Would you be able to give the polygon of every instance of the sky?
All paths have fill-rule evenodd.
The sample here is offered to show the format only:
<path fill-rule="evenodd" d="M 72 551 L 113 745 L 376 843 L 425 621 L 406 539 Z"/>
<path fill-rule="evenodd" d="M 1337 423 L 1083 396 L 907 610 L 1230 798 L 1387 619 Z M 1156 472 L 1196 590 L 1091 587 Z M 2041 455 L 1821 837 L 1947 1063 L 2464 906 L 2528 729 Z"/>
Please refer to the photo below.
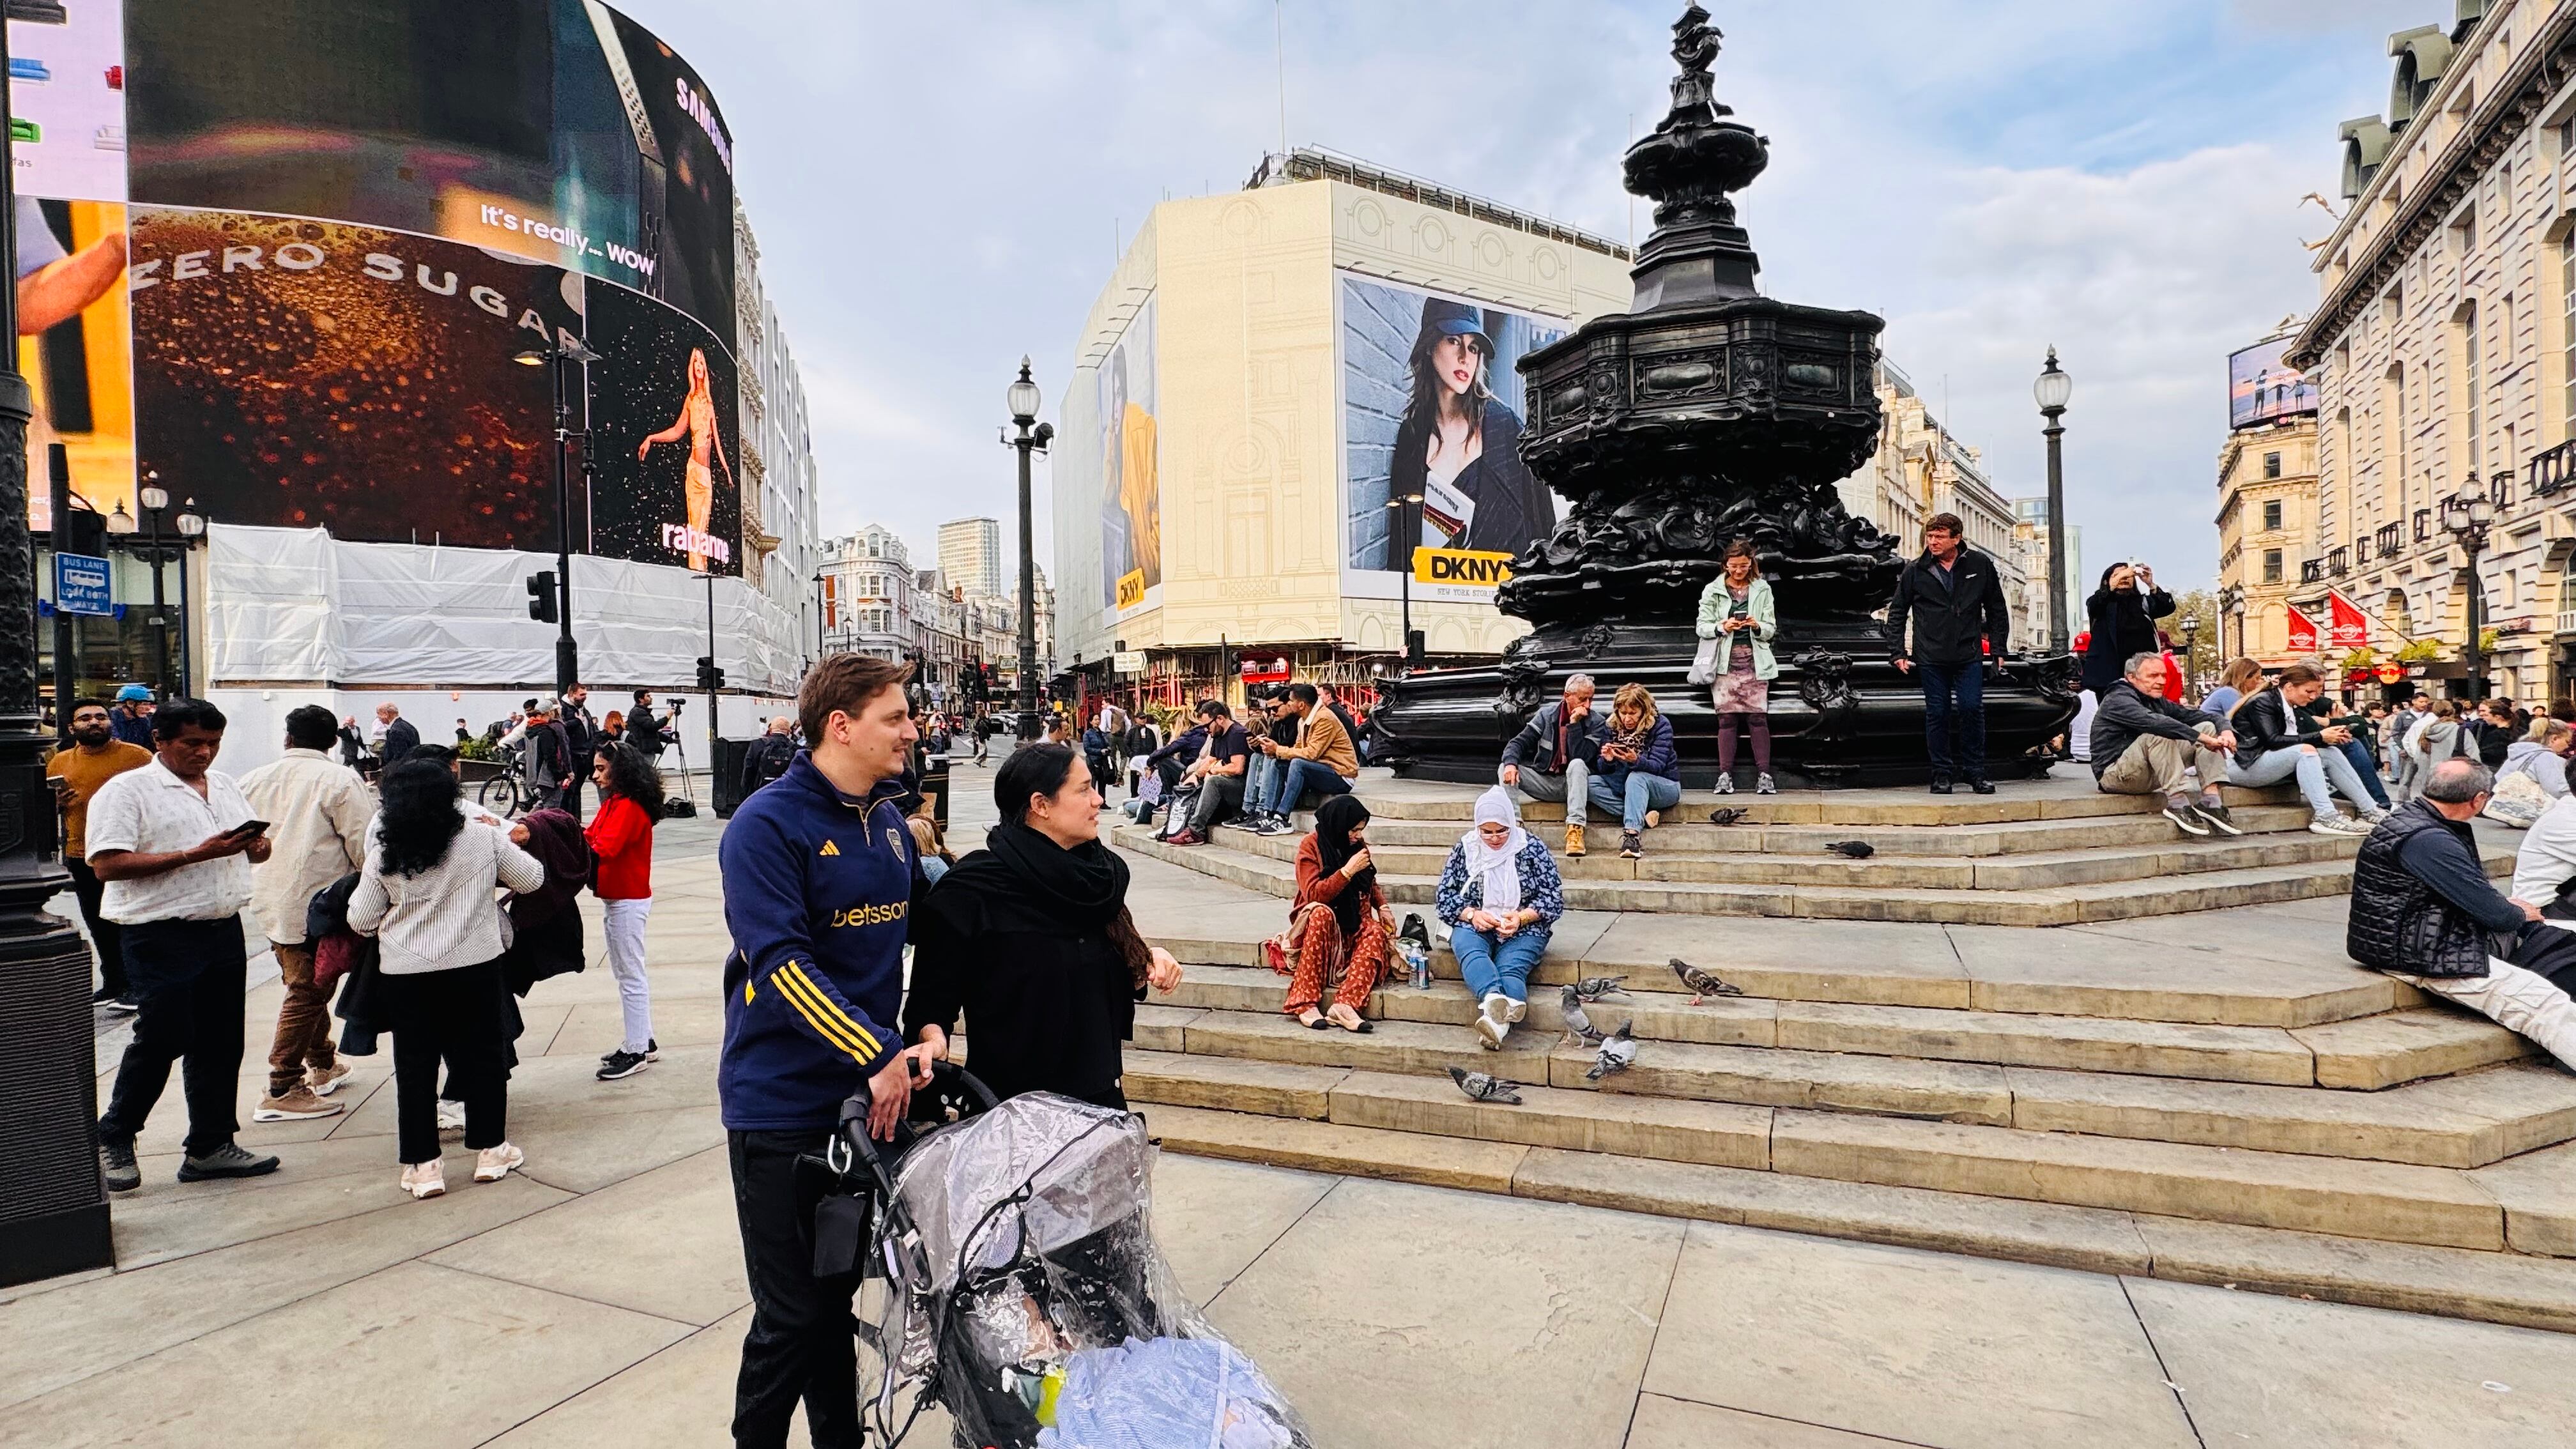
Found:
<path fill-rule="evenodd" d="M 997 440 L 1005 389 L 1026 354 L 1055 414 L 1079 332 L 1120 251 L 1160 199 L 1238 188 L 1284 134 L 1624 240 L 1632 232 L 1619 155 L 1667 106 L 1673 0 L 1060 0 L 956 6 L 869 0 L 619 0 L 699 69 L 735 137 L 738 187 L 809 398 L 827 535 L 882 521 L 931 562 L 939 522 L 984 513 L 1014 526 L 1015 463 Z M 2064 446 L 2068 519 L 2084 530 L 2088 573 L 2119 557 L 2144 558 L 2170 586 L 2203 586 L 2215 577 L 2215 457 L 2226 432 L 2224 357 L 2316 303 L 2309 251 L 2335 224 L 2305 192 L 2337 200 L 2339 123 L 2386 108 L 2389 32 L 2452 19 L 2441 0 L 1775 0 L 1711 7 L 1726 36 L 1716 95 L 1770 140 L 1770 170 L 1738 199 L 1770 296 L 1885 315 L 1884 346 L 2009 497 L 2045 492 L 2044 451 L 2029 385 L 2052 344 L 2076 382 Z M 1043 566 L 1052 512 L 1042 460 L 1036 514 Z"/>

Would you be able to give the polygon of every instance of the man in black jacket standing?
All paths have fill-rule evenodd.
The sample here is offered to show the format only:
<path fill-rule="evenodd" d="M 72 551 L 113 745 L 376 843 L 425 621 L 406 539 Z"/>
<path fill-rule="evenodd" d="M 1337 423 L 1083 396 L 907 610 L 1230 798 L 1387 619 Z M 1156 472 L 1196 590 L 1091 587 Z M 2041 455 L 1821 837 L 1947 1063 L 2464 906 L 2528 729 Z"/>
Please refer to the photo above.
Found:
<path fill-rule="evenodd" d="M 587 686 L 576 682 L 563 698 L 557 721 L 563 729 L 571 748 L 572 768 L 563 788 L 562 808 L 578 820 L 581 816 L 580 799 L 583 783 L 589 780 L 598 752 L 598 723 L 586 706 Z"/>
<path fill-rule="evenodd" d="M 663 725 L 653 711 L 651 690 L 638 688 L 633 695 L 633 707 L 628 713 L 625 724 L 625 742 L 642 753 L 647 761 L 657 761 L 668 744 Z"/>
<path fill-rule="evenodd" d="M 381 757 L 383 767 L 389 769 L 420 745 L 418 730 L 407 721 L 401 719 L 397 707 L 388 701 L 377 706 L 377 715 L 383 726 L 383 743 Z"/>
<path fill-rule="evenodd" d="M 741 778 L 741 796 L 746 799 L 764 786 L 780 778 L 794 760 L 798 747 L 793 735 L 794 721 L 783 715 L 771 718 L 766 732 L 746 749 Z"/>
<path fill-rule="evenodd" d="M 1964 778 L 1976 794 L 1995 793 L 1985 771 L 1985 728 L 1982 694 L 1987 647 L 1999 658 L 2008 644 L 2009 612 L 1995 567 L 1986 555 L 1964 545 L 1962 521 L 1953 513 L 1935 513 L 1924 525 L 1925 553 L 1904 566 L 1889 604 L 1885 625 L 1899 671 L 1919 672 L 1923 684 L 1932 794 L 1952 794 L 1954 780 Z M 1950 735 L 1955 726 L 1957 737 L 1955 753 Z"/>

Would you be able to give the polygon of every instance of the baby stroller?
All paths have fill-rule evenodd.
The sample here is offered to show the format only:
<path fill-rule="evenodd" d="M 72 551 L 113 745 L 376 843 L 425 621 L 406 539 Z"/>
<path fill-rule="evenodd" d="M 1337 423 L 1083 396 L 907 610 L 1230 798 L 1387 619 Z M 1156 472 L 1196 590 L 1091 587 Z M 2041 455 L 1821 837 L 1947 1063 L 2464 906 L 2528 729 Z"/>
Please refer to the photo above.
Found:
<path fill-rule="evenodd" d="M 880 1321 L 856 1327 L 883 1367 L 880 1385 L 861 1416 L 892 1447 L 926 1405 L 937 1401 L 952 1415 L 959 1445 L 1019 1449 L 1312 1449 L 1303 1424 L 1255 1365 L 1214 1331 L 1176 1284 L 1150 1233 L 1150 1151 L 1140 1117 L 1041 1092 L 999 1102 L 963 1069 L 941 1062 L 895 1146 L 883 1150 L 866 1135 L 866 1090 L 846 1101 L 829 1165 L 878 1204 L 867 1233 L 867 1275 L 886 1280 Z M 909 1388 L 913 1402 L 897 1428 L 897 1404 Z"/>

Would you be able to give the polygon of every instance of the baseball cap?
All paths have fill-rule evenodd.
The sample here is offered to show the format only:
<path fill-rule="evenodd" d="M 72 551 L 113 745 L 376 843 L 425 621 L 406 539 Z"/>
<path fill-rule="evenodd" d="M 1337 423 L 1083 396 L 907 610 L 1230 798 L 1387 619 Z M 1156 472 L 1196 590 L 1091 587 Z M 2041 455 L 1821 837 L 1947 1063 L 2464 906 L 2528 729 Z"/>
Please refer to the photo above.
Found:
<path fill-rule="evenodd" d="M 1473 335 L 1483 342 L 1488 355 L 1493 351 L 1492 340 L 1486 332 L 1482 310 L 1471 305 L 1439 298 L 1427 298 L 1423 306 L 1422 329 L 1425 333 L 1447 336 Z"/>

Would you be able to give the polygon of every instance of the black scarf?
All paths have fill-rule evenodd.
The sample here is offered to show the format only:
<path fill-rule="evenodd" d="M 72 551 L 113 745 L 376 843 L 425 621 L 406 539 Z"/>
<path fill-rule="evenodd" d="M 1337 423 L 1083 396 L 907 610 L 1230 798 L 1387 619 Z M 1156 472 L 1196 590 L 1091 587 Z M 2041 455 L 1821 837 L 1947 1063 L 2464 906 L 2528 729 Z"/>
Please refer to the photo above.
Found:
<path fill-rule="evenodd" d="M 1337 872 L 1358 852 L 1350 836 L 1368 822 L 1370 815 L 1357 797 L 1347 793 L 1328 797 L 1316 811 L 1316 836 L 1320 861 L 1326 873 Z M 1374 865 L 1357 873 L 1329 903 L 1345 938 L 1355 938 L 1362 924 L 1363 898 L 1376 882 Z"/>
<path fill-rule="evenodd" d="M 1007 870 L 1014 886 L 1025 892 L 1025 903 L 1047 918 L 1073 929 L 1106 927 L 1124 908 L 1130 872 L 1126 862 L 1095 839 L 1067 849 L 1028 825 L 1003 823 L 992 828 L 987 837 L 988 850 Z"/>

